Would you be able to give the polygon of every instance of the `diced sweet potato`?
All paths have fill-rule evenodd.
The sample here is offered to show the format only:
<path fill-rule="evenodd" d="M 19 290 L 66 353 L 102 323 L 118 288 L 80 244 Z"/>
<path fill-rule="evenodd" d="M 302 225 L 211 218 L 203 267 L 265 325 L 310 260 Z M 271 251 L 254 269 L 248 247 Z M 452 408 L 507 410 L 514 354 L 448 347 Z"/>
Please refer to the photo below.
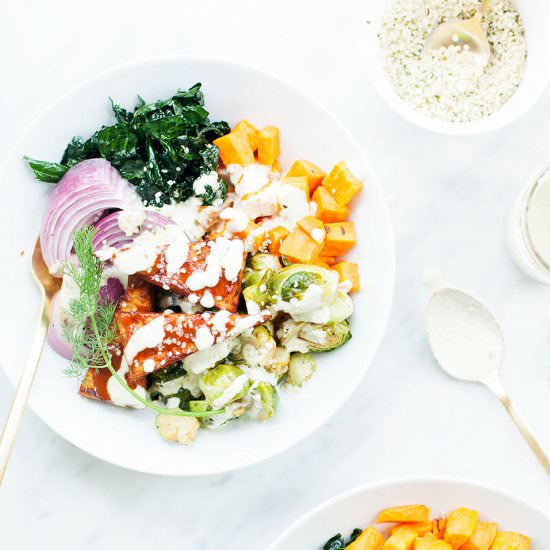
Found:
<path fill-rule="evenodd" d="M 397 530 L 404 526 L 408 527 L 412 529 L 416 532 L 418 536 L 422 536 L 429 532 L 432 532 L 433 526 L 433 522 L 429 521 L 424 522 L 415 522 L 403 523 L 395 525 L 390 528 L 390 534 L 392 534 Z"/>
<path fill-rule="evenodd" d="M 297 226 L 302 228 L 313 240 L 322 245 L 323 245 L 325 240 L 326 234 L 325 228 L 322 222 L 316 218 L 312 216 L 307 216 L 297 221 Z"/>
<path fill-rule="evenodd" d="M 319 258 L 321 260 L 331 267 L 335 265 L 337 262 L 336 258 L 332 256 L 328 256 L 320 255 Z"/>
<path fill-rule="evenodd" d="M 395 522 L 399 523 L 408 522 L 428 522 L 430 513 L 429 508 L 423 505 L 405 505 L 401 506 L 392 507 L 382 510 L 377 520 L 377 523 Z"/>
<path fill-rule="evenodd" d="M 314 164 L 304 159 L 299 159 L 294 162 L 286 176 L 307 176 L 310 192 L 313 193 L 321 183 L 327 173 Z"/>
<path fill-rule="evenodd" d="M 247 120 L 243 118 L 232 130 L 232 132 L 243 131 L 246 133 L 249 143 L 254 153 L 258 149 L 259 134 L 259 130 L 254 126 Z"/>
<path fill-rule="evenodd" d="M 414 540 L 418 537 L 418 533 L 413 529 L 407 526 L 403 525 L 393 532 L 389 538 L 388 538 L 383 546 L 383 550 L 410 550 L 414 544 Z"/>
<path fill-rule="evenodd" d="M 286 176 L 281 178 L 281 183 L 294 186 L 304 191 L 305 194 L 308 199 L 310 198 L 310 194 L 308 182 L 307 177 L 303 176 L 299 176 L 293 177 Z"/>
<path fill-rule="evenodd" d="M 452 546 L 455 550 L 461 547 L 472 535 L 476 527 L 478 514 L 477 511 L 465 508 L 458 508 L 450 513 L 447 519 L 447 523 L 444 536 L 444 540 Z"/>
<path fill-rule="evenodd" d="M 279 129 L 273 126 L 266 126 L 259 132 L 258 141 L 258 163 L 265 165 L 272 165 L 277 159 L 280 153 L 279 136 Z"/>
<path fill-rule="evenodd" d="M 434 521 L 438 522 L 437 523 L 437 537 L 443 540 L 446 529 L 447 523 L 447 518 L 445 517 Z M 434 529 L 434 533 L 435 535 L 435 531 Z"/>
<path fill-rule="evenodd" d="M 248 135 L 244 130 L 232 132 L 213 141 L 213 142 L 219 149 L 221 159 L 226 166 L 233 164 L 245 165 L 254 164 L 255 160 L 253 151 L 248 138 Z"/>
<path fill-rule="evenodd" d="M 338 272 L 340 282 L 349 281 L 351 284 L 350 292 L 355 292 L 360 290 L 360 286 L 359 267 L 357 263 L 343 261 L 334 265 L 333 269 Z"/>
<path fill-rule="evenodd" d="M 490 550 L 529 550 L 531 547 L 531 539 L 521 534 L 514 532 L 498 532 L 492 545 Z"/>
<path fill-rule="evenodd" d="M 322 251 L 322 256 L 340 256 L 344 254 L 352 248 L 356 242 L 356 236 L 354 224 L 353 222 L 326 223 L 325 226 L 326 234 L 325 245 Z"/>
<path fill-rule="evenodd" d="M 414 543 L 413 550 L 452 550 L 452 548 L 449 544 L 442 540 L 438 539 L 432 535 L 431 537 L 429 533 L 423 537 L 415 539 Z"/>
<path fill-rule="evenodd" d="M 354 176 L 346 165 L 345 161 L 341 161 L 332 168 L 332 169 L 324 179 L 322 184 L 332 195 L 338 204 L 343 205 L 347 205 L 354 196 L 359 192 L 363 185 L 361 181 Z"/>
<path fill-rule="evenodd" d="M 321 257 L 318 257 L 318 258 L 314 260 L 313 264 L 326 269 L 330 269 L 332 267 L 324 261 Z"/>
<path fill-rule="evenodd" d="M 349 215 L 349 211 L 348 207 L 339 205 L 328 190 L 325 187 L 321 186 L 316 189 L 311 198 L 311 200 L 315 202 L 317 207 L 316 216 L 325 223 L 345 221 Z"/>
<path fill-rule="evenodd" d="M 478 522 L 472 535 L 468 540 L 461 548 L 461 550 L 489 550 L 495 539 L 497 533 L 498 527 L 496 523 Z"/>
<path fill-rule="evenodd" d="M 277 160 L 272 164 L 271 171 L 280 174 L 282 173 L 282 168 L 280 162 Z"/>
<path fill-rule="evenodd" d="M 384 542 L 384 538 L 380 532 L 374 527 L 370 526 L 364 530 L 354 542 L 347 546 L 347 550 L 380 550 L 383 546 Z"/>
<path fill-rule="evenodd" d="M 304 231 L 301 227 L 296 227 L 283 242 L 280 248 L 279 253 L 287 258 L 290 262 L 308 263 L 312 263 L 319 255 L 323 247 L 323 243 L 319 243 L 312 239 L 309 234 Z"/>
<path fill-rule="evenodd" d="M 278 254 L 282 243 L 290 233 L 285 227 L 281 226 L 277 226 L 269 231 L 268 237 L 270 241 L 269 247 L 269 251 L 273 254 Z"/>

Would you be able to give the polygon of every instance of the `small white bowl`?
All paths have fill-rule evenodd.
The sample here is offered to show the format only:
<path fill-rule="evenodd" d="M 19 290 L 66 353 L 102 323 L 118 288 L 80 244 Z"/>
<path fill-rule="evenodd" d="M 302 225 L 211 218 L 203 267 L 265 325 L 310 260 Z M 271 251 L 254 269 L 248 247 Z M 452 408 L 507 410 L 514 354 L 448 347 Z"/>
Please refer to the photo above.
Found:
<path fill-rule="evenodd" d="M 517 531 L 532 538 L 532 550 L 541 550 L 550 548 L 550 519 L 545 513 L 518 499 L 477 483 L 453 479 L 429 478 L 394 480 L 363 486 L 341 494 L 320 505 L 295 522 L 270 546 L 268 550 L 320 550 L 324 542 L 337 533 L 341 533 L 347 538 L 354 528 L 364 528 L 375 523 L 377 515 L 383 508 L 405 504 L 420 503 L 427 505 L 430 509 L 433 517 L 446 514 L 458 507 L 466 507 L 478 510 L 481 521 L 497 521 L 501 530 Z M 383 525 L 378 527 L 386 534 L 388 527 Z"/>
<path fill-rule="evenodd" d="M 381 96 L 395 112 L 414 124 L 430 131 L 451 135 L 471 135 L 480 134 L 500 129 L 514 122 L 527 112 L 541 97 L 550 79 L 550 62 L 547 55 L 550 50 L 550 35 L 548 28 L 550 13 L 545 0 L 515 0 L 514 2 L 524 22 L 527 40 L 527 65 L 523 80 L 515 94 L 497 111 L 491 115 L 481 119 L 469 122 L 449 122 L 431 118 L 415 110 L 399 97 L 393 87 L 382 64 L 377 36 L 379 25 L 386 11 L 395 0 L 371 0 L 366 17 L 370 24 L 366 26 L 364 39 L 367 67 L 370 78 Z"/>

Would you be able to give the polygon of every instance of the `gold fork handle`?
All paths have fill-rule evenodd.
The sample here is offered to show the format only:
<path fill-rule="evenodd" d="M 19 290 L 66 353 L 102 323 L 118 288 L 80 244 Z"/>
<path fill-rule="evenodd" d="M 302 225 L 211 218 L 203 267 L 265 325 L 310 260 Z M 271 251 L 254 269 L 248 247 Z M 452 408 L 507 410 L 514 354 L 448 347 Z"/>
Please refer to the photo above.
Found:
<path fill-rule="evenodd" d="M 499 399 L 514 422 L 516 426 L 547 473 L 550 477 L 550 459 L 547 453 L 540 443 L 524 417 L 518 409 L 514 406 L 510 397 L 495 371 L 483 381 Z"/>
<path fill-rule="evenodd" d="M 40 316 L 31 345 L 29 356 L 21 374 L 17 389 L 0 438 L 0 483 L 2 482 L 9 460 L 16 436 L 32 385 L 34 378 L 44 345 L 48 328 L 48 321 L 45 310 L 45 302 L 42 298 L 42 306 Z"/>

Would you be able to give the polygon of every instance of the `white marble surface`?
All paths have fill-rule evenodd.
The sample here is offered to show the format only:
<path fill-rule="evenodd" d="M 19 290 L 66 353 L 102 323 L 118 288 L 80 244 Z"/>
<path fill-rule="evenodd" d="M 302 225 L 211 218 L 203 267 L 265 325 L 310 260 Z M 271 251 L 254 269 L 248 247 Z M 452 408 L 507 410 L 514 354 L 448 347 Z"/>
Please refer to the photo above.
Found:
<path fill-rule="evenodd" d="M 26 414 L 0 496 L 2 548 L 109 549 L 122 546 L 139 550 L 161 545 L 189 549 L 263 549 L 289 523 L 326 498 L 361 483 L 406 475 L 460 476 L 492 484 L 548 510 L 550 506 L 550 483 L 499 404 L 484 388 L 452 381 L 434 367 L 423 334 L 423 313 L 428 293 L 420 278 L 426 268 L 443 271 L 448 282 L 472 291 L 492 308 L 502 323 L 508 347 L 502 378 L 548 448 L 550 440 L 550 289 L 527 279 L 509 260 L 503 243 L 503 220 L 507 207 L 528 176 L 542 164 L 550 162 L 550 92 L 523 120 L 498 133 L 472 138 L 451 138 L 424 132 L 397 118 L 375 95 L 365 75 L 360 47 L 363 1 L 323 2 L 282 0 L 272 3 L 237 0 L 230 2 L 168 0 L 123 2 L 59 0 L 6 0 L 0 4 L 1 117 L 0 148 L 3 152 L 17 134 L 38 112 L 68 88 L 96 72 L 146 56 L 170 54 L 197 54 L 226 57 L 266 68 L 310 92 L 340 117 L 367 151 L 391 200 L 397 243 L 398 275 L 394 309 L 384 343 L 371 369 L 353 397 L 325 427 L 286 454 L 242 471 L 199 479 L 168 479 L 133 473 L 96 460 L 63 441 L 30 412 Z M 0 415 L 6 414 L 13 390 L 0 372 Z"/>

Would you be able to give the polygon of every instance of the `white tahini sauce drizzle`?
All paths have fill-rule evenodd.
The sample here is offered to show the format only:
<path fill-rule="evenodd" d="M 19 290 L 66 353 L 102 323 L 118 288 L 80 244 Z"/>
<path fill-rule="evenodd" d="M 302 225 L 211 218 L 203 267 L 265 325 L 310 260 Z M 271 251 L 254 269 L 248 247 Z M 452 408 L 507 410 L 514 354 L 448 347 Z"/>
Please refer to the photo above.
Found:
<path fill-rule="evenodd" d="M 132 363 L 138 353 L 143 350 L 156 347 L 162 344 L 165 336 L 164 323 L 164 317 L 162 315 L 150 321 L 145 325 L 137 330 L 130 338 L 124 350 L 124 356 L 129 365 Z"/>

